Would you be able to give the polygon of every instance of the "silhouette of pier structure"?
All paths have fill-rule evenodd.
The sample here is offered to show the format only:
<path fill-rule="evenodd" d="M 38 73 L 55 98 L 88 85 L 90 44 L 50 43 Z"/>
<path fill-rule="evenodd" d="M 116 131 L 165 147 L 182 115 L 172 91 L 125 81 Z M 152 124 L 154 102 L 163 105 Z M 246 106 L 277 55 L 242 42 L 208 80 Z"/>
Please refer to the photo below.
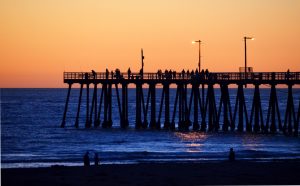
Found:
<path fill-rule="evenodd" d="M 300 72 L 253 72 L 245 73 L 241 72 L 207 73 L 178 73 L 174 72 L 156 73 L 133 73 L 129 72 L 123 73 L 119 72 L 115 74 L 107 72 L 86 72 L 63 72 L 64 83 L 68 83 L 68 90 L 61 127 L 65 127 L 66 123 L 66 118 L 72 85 L 79 84 L 80 88 L 79 98 L 75 123 L 75 128 L 79 127 L 80 108 L 82 101 L 82 95 L 84 87 L 86 87 L 86 101 L 85 128 L 101 126 L 105 128 L 109 128 L 113 126 L 112 115 L 112 105 L 117 104 L 119 115 L 121 128 L 126 128 L 129 126 L 128 115 L 128 85 L 133 84 L 135 88 L 135 113 L 135 128 L 139 129 L 142 128 L 163 129 L 175 130 L 178 125 L 177 130 L 214 131 L 222 130 L 225 131 L 240 131 L 270 133 L 275 133 L 280 131 L 285 134 L 298 136 L 299 119 L 300 113 L 300 100 L 295 101 L 299 101 L 298 109 L 294 107 L 293 88 L 294 85 L 300 84 Z M 283 120 L 279 108 L 276 85 L 287 85 L 288 89 L 287 101 Z M 270 86 L 270 94 L 267 115 L 263 115 L 261 102 L 260 87 L 263 83 Z M 245 102 L 244 85 L 254 85 L 254 92 L 252 105 L 250 114 L 248 114 L 248 109 Z M 237 91 L 234 105 L 230 100 L 229 90 L 228 85 L 237 85 Z M 170 86 L 176 86 L 176 94 L 174 104 L 173 111 L 170 110 Z M 158 85 L 163 88 L 159 107 L 156 109 L 156 89 Z M 215 87 L 220 88 L 221 92 L 220 100 L 216 100 L 215 95 Z M 146 101 L 144 97 L 143 84 L 149 86 Z M 117 103 L 114 103 L 112 101 L 112 92 L 114 87 L 116 93 Z M 91 103 L 89 97 L 91 83 L 93 86 L 92 99 Z M 150 122 L 148 122 L 148 110 L 150 104 Z M 164 112 L 164 123 L 161 123 L 162 112 Z M 221 115 L 223 117 L 222 128 L 220 128 Z M 100 114 L 103 114 L 103 121 L 100 121 Z M 187 90 L 191 87 L 190 96 Z M 101 91 L 99 98 L 97 91 Z M 205 85 L 206 92 L 202 89 Z M 157 109 L 159 110 L 157 117 Z M 174 121 L 177 117 L 178 121 Z"/>

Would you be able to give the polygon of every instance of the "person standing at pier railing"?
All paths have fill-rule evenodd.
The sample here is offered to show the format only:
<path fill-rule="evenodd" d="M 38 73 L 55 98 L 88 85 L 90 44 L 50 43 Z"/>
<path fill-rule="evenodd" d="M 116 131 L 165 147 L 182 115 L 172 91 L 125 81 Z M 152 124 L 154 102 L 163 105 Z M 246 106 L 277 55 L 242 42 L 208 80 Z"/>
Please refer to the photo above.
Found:
<path fill-rule="evenodd" d="M 172 79 L 172 70 L 170 68 L 168 75 L 169 73 L 169 78 Z"/>
<path fill-rule="evenodd" d="M 186 78 L 185 77 L 185 70 L 183 69 L 181 73 L 182 73 L 182 79 Z"/>
<path fill-rule="evenodd" d="M 96 79 L 96 75 L 97 75 L 95 71 L 93 70 L 92 69 L 93 78 Z"/>
<path fill-rule="evenodd" d="M 174 69 L 173 74 L 173 79 L 176 79 L 176 71 Z"/>
<path fill-rule="evenodd" d="M 192 70 L 191 73 L 190 77 L 191 76 L 192 79 L 194 76 L 194 70 Z"/>
<path fill-rule="evenodd" d="M 286 74 L 285 77 L 286 80 L 289 80 L 290 76 L 290 70 L 288 69 Z"/>
<path fill-rule="evenodd" d="M 106 67 L 106 79 L 108 79 L 109 73 L 108 69 Z"/>
<path fill-rule="evenodd" d="M 209 72 L 207 68 L 205 71 L 206 80 L 207 79 L 209 78 Z"/>
<path fill-rule="evenodd" d="M 158 74 L 158 78 L 161 79 L 162 77 L 162 70 L 160 68 L 157 73 Z"/>
<path fill-rule="evenodd" d="M 131 70 L 129 66 L 127 73 L 128 73 L 128 79 L 130 79 L 131 74 Z"/>
<path fill-rule="evenodd" d="M 111 79 L 113 79 L 114 75 L 113 69 L 111 72 Z"/>

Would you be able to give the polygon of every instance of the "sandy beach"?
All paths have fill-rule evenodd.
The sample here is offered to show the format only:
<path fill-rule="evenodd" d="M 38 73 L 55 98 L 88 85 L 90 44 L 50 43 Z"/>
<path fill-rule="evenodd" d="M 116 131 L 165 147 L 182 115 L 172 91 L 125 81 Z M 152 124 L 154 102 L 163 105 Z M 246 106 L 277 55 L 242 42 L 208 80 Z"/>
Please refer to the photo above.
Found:
<path fill-rule="evenodd" d="M 65 185 L 63 186 L 72 185 L 157 185 L 205 185 L 210 184 L 214 185 L 233 184 L 281 184 L 285 185 L 294 184 L 300 184 L 300 162 L 287 161 L 273 162 L 255 162 L 238 161 L 234 162 L 194 163 L 182 163 L 138 164 L 129 164 L 101 165 L 97 167 L 80 167 L 54 166 L 46 168 L 23 168 L 1 169 L 2 180 L 0 184 L 4 186 L 15 185 Z"/>

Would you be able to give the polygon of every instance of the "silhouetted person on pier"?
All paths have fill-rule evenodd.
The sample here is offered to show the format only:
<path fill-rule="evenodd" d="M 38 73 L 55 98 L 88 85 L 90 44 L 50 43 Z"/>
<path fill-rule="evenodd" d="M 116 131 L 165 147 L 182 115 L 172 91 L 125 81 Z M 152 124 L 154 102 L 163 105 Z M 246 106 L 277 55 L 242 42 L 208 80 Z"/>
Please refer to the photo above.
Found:
<path fill-rule="evenodd" d="M 207 68 L 205 71 L 205 75 L 208 80 L 209 74 L 209 72 Z"/>
<path fill-rule="evenodd" d="M 229 161 L 232 161 L 230 162 L 235 161 L 235 151 L 234 153 L 233 148 L 230 148 L 229 157 Z"/>
<path fill-rule="evenodd" d="M 191 78 L 195 77 L 194 76 L 194 70 L 192 70 L 191 73 Z"/>
<path fill-rule="evenodd" d="M 93 70 L 92 69 L 93 78 L 96 79 L 96 72 Z"/>
<path fill-rule="evenodd" d="M 115 72 L 111 71 L 111 79 L 115 78 L 114 77 L 114 73 Z"/>
<path fill-rule="evenodd" d="M 171 80 L 172 78 L 172 70 L 170 68 L 169 72 L 169 76 Z"/>
<path fill-rule="evenodd" d="M 128 71 L 128 79 L 130 79 L 131 73 L 131 69 L 129 67 L 127 73 Z"/>
<path fill-rule="evenodd" d="M 165 73 L 165 79 L 169 79 L 168 70 L 166 68 Z"/>
<path fill-rule="evenodd" d="M 89 79 L 89 77 L 88 73 L 85 73 L 85 79 Z"/>
<path fill-rule="evenodd" d="M 187 78 L 191 78 L 189 77 L 190 75 L 190 73 L 188 69 L 187 72 Z"/>
<path fill-rule="evenodd" d="M 87 151 L 84 156 L 83 158 L 84 162 L 84 166 L 90 166 L 89 152 Z"/>
<path fill-rule="evenodd" d="M 160 68 L 157 73 L 158 73 L 158 78 L 161 79 L 162 77 L 162 70 Z"/>
<path fill-rule="evenodd" d="M 108 79 L 109 73 L 109 71 L 106 67 L 106 79 Z"/>
<path fill-rule="evenodd" d="M 118 68 L 115 70 L 116 74 L 116 79 L 119 79 L 121 77 L 120 70 Z"/>
<path fill-rule="evenodd" d="M 98 153 L 95 153 L 94 158 L 94 165 L 97 166 L 99 165 L 99 160 Z"/>
<path fill-rule="evenodd" d="M 176 79 L 176 71 L 174 69 L 173 74 L 173 79 Z"/>
<path fill-rule="evenodd" d="M 285 78 L 288 80 L 290 76 L 290 70 L 288 68 Z"/>
<path fill-rule="evenodd" d="M 185 70 L 183 68 L 182 73 L 182 77 L 184 80 L 185 76 Z"/>

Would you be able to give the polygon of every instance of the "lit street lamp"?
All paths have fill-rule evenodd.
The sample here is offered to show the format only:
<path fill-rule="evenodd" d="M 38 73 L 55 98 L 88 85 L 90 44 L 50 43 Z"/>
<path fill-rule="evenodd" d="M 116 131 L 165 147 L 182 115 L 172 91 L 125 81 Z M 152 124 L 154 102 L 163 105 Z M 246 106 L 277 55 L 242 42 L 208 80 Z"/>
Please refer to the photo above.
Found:
<path fill-rule="evenodd" d="M 199 44 L 199 59 L 198 64 L 199 72 L 200 74 L 201 68 L 201 52 L 200 48 L 201 40 L 196 40 L 198 41 L 192 41 L 193 44 L 198 42 Z"/>
<path fill-rule="evenodd" d="M 199 43 L 199 60 L 198 58 L 199 62 L 198 60 L 199 75 L 201 72 L 201 40 L 196 40 L 198 41 L 192 41 L 193 44 L 198 43 Z M 202 105 L 200 105 L 203 110 L 204 108 L 204 86 L 205 86 L 203 82 L 202 85 L 202 98 L 203 102 L 202 100 Z"/>

